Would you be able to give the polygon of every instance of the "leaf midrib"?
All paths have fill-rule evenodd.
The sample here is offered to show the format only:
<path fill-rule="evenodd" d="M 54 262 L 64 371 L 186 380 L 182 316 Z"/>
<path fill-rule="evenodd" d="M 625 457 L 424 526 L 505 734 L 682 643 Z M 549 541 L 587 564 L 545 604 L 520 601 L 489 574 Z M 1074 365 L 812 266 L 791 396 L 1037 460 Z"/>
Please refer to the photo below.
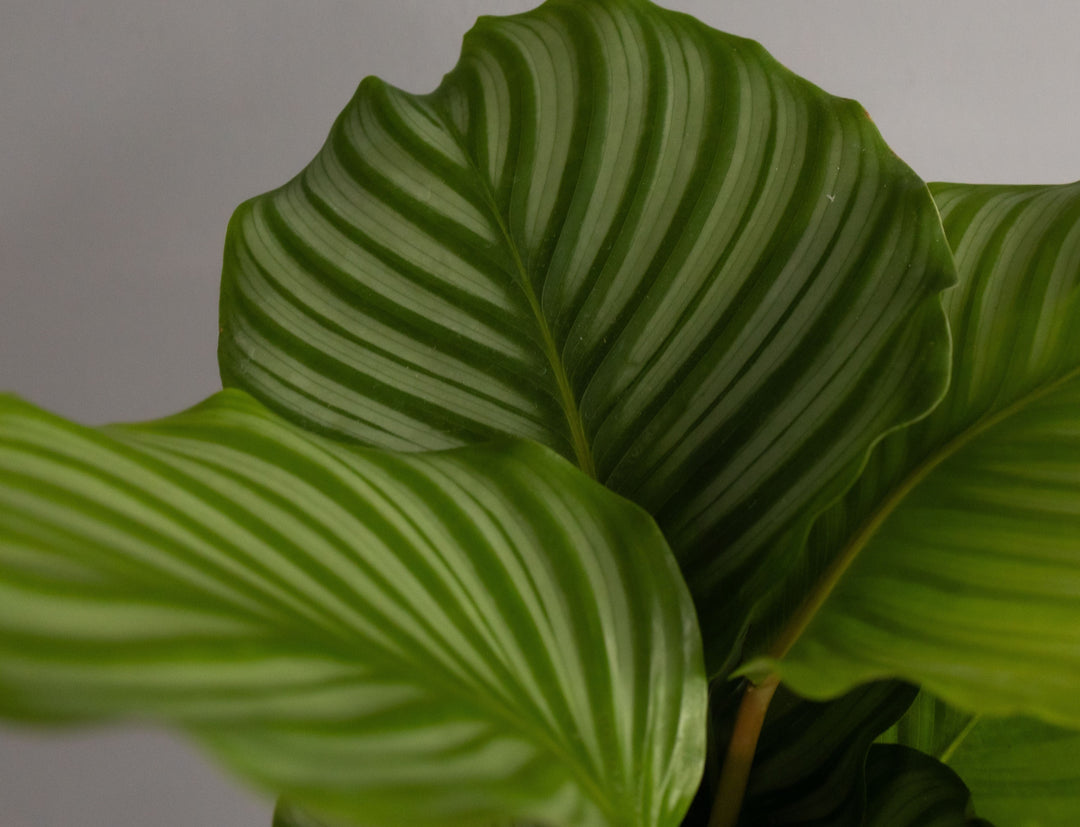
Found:
<path fill-rule="evenodd" d="M 833 592 L 866 546 L 895 511 L 917 487 L 946 461 L 983 434 L 1070 382 L 1080 377 L 1080 365 L 1055 379 L 1037 386 L 997 412 L 980 417 L 953 437 L 915 467 L 883 500 L 857 531 L 819 580 L 814 588 L 774 642 L 767 655 L 774 661 L 781 661 L 798 641 L 822 608 L 826 605 Z"/>
<path fill-rule="evenodd" d="M 476 159 L 471 154 L 465 141 L 450 119 L 436 103 L 430 109 L 461 152 L 478 184 L 490 218 L 512 258 L 515 280 L 527 301 L 540 334 L 543 353 L 552 371 L 558 393 L 558 397 L 570 434 L 575 460 L 580 469 L 593 479 L 597 479 L 596 466 L 575 395 L 562 357 L 531 281 L 521 253 L 499 209 L 491 183 L 481 171 Z"/>
<path fill-rule="evenodd" d="M 309 619 L 317 635 L 297 626 L 293 615 L 267 602 L 266 595 L 258 595 L 258 604 L 271 610 L 264 615 L 235 604 L 225 606 L 222 611 L 268 633 L 267 640 L 275 641 L 282 651 L 308 657 L 319 654 L 361 670 L 373 668 L 381 678 L 434 690 L 445 698 L 456 698 L 464 708 L 471 709 L 477 718 L 500 724 L 526 743 L 551 756 L 570 781 L 613 823 L 621 816 L 617 805 L 583 758 L 572 751 L 558 734 L 523 708 L 511 702 L 512 695 L 506 695 L 479 678 L 467 664 L 459 673 L 437 658 L 423 658 L 424 647 L 409 639 L 411 645 L 393 649 L 357 630 L 341 626 L 326 615 Z M 205 486 L 207 480 L 196 475 L 200 465 L 240 483 L 248 479 L 223 458 L 197 456 L 182 447 L 187 442 L 211 447 L 227 443 L 228 429 L 198 432 L 178 438 L 140 426 L 122 425 L 88 430 L 122 442 L 135 435 L 139 453 L 172 466 L 158 473 L 182 474 L 184 491 L 193 492 L 192 480 Z M 438 632 L 425 617 L 415 618 L 437 640 Z M 308 527 L 323 534 L 327 527 L 317 522 Z M 334 464 L 343 462 L 339 456 L 330 455 Z M 403 519 L 411 521 L 407 512 L 399 511 Z M 357 651 L 365 653 L 363 659 L 357 660 Z M 395 592 L 394 600 L 405 599 Z M 317 576 L 308 568 L 308 576 Z"/>

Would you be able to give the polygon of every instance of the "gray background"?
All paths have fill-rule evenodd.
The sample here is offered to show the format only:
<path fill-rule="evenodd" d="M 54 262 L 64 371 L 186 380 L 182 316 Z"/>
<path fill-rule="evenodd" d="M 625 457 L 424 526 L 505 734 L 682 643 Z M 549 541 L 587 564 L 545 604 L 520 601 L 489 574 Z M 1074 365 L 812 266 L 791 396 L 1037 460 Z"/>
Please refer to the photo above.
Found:
<path fill-rule="evenodd" d="M 85 423 L 147 418 L 175 412 L 219 388 L 214 355 L 220 253 L 226 222 L 235 204 L 290 177 L 310 159 L 362 76 L 375 73 L 411 91 L 429 91 L 454 63 L 461 36 L 478 14 L 525 11 L 533 0 L 262 0 L 188 0 L 182 3 L 148 3 L 143 0 L 0 0 L 0 386 Z M 1032 3 L 1015 0 L 921 0 L 890 4 L 852 0 L 668 1 L 666 5 L 693 13 L 716 27 L 761 40 L 781 61 L 831 92 L 861 100 L 897 153 L 925 178 L 1008 183 L 1056 183 L 1080 179 L 1079 6 L 1074 0 Z M 183 742 L 160 732 L 130 728 L 44 735 L 0 727 L 0 827 L 268 827 L 271 803 L 225 779 Z"/>

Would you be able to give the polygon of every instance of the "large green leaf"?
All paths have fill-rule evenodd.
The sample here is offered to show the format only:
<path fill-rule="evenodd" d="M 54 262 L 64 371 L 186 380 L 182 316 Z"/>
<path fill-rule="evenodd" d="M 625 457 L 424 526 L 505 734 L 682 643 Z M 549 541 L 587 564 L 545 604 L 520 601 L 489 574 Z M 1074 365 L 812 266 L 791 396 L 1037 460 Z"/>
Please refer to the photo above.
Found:
<path fill-rule="evenodd" d="M 927 420 L 885 441 L 850 496 L 820 522 L 810 543 L 813 555 L 837 560 L 772 651 L 783 660 L 754 664 L 750 669 L 775 668 L 796 690 L 819 698 L 839 693 L 862 681 L 893 675 L 915 681 L 962 709 L 996 714 L 1031 713 L 1051 722 L 1080 726 L 1080 425 L 1080 184 L 1042 187 L 941 185 L 933 188 L 960 268 L 960 285 L 945 298 L 955 337 L 954 381 L 944 402 Z"/>
<path fill-rule="evenodd" d="M 223 379 L 305 426 L 338 438 L 399 450 L 445 448 L 508 433 L 545 443 L 654 514 L 679 558 L 701 611 L 712 669 L 720 670 L 748 621 L 758 634 L 787 606 L 769 600 L 788 576 L 812 516 L 849 486 L 871 445 L 886 432 L 925 413 L 947 383 L 948 341 L 938 293 L 954 280 L 951 258 L 926 186 L 886 146 L 860 105 L 832 97 L 782 68 L 756 43 L 716 32 L 695 20 L 639 0 L 552 0 L 527 15 L 482 19 L 466 37 L 459 64 L 430 95 L 409 95 L 374 78 L 365 79 L 314 161 L 289 184 L 240 206 L 230 225 L 224 264 L 219 355 Z"/>
<path fill-rule="evenodd" d="M 408 457 L 342 445 L 287 424 L 238 391 L 228 391 L 190 411 L 158 422 L 94 430 L 73 425 L 12 397 L 0 400 L 0 710 L 7 718 L 45 720 L 151 717 L 179 724 L 245 776 L 319 810 L 359 819 L 365 825 L 486 825 L 519 819 L 561 825 L 677 825 L 696 788 L 704 758 L 705 684 L 699 637 L 688 592 L 657 528 L 645 512 L 602 488 L 549 450 L 520 440 Z"/>
<path fill-rule="evenodd" d="M 1027 717 L 995 718 L 964 713 L 923 692 L 904 717 L 883 738 L 921 749 L 946 763 L 956 771 L 970 789 L 979 813 L 1005 827 L 1073 827 L 1080 822 L 1080 732 L 1051 726 Z"/>
<path fill-rule="evenodd" d="M 982 717 L 970 728 L 947 762 L 963 779 L 972 792 L 979 813 L 1006 827 L 1074 827 L 1080 823 L 1080 733 L 1048 725 L 1030 718 L 1018 717 L 999 719 Z"/>

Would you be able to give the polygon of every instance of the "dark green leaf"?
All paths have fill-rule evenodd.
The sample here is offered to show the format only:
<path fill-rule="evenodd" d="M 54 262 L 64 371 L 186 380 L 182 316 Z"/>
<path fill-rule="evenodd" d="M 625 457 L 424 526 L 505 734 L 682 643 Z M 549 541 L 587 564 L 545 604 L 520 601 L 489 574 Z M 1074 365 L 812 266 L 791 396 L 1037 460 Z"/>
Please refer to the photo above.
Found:
<path fill-rule="evenodd" d="M 868 811 L 866 827 L 992 827 L 989 823 L 974 816 L 971 804 L 971 795 L 961 779 L 950 769 L 933 758 L 914 749 L 898 745 L 875 745 L 870 751 L 867 760 L 867 801 Z"/>
<path fill-rule="evenodd" d="M 954 280 L 951 258 L 926 186 L 889 151 L 860 105 L 830 96 L 779 66 L 760 46 L 640 0 L 552 0 L 530 14 L 482 20 L 466 38 L 460 62 L 433 94 L 412 96 L 371 77 L 363 82 L 315 160 L 289 184 L 241 206 L 230 225 L 225 256 L 219 353 L 223 379 L 305 426 L 338 438 L 398 450 L 444 449 L 508 433 L 544 442 L 655 515 L 680 560 L 701 611 L 712 670 L 722 672 L 743 632 L 760 634 L 783 605 L 778 587 L 800 574 L 794 565 L 812 517 L 850 486 L 870 446 L 885 433 L 924 414 L 945 390 L 948 338 L 938 293 Z"/>
<path fill-rule="evenodd" d="M 782 690 L 773 701 L 761 735 L 743 810 L 743 823 L 751 827 L 862 827 L 866 802 L 864 766 L 867 752 L 875 738 L 901 716 L 918 691 L 905 684 L 886 682 L 863 686 L 836 700 L 824 703 L 806 702 Z"/>
<path fill-rule="evenodd" d="M 158 422 L 96 430 L 73 425 L 12 397 L 0 398 L 0 716 L 50 721 L 146 716 L 181 725 L 244 776 L 316 809 L 374 825 L 489 825 L 514 818 L 561 825 L 677 825 L 697 785 L 704 755 L 705 682 L 693 607 L 676 565 L 652 519 L 543 447 L 519 441 L 407 457 L 342 445 L 287 424 L 238 391 L 227 391 L 190 411 Z"/>

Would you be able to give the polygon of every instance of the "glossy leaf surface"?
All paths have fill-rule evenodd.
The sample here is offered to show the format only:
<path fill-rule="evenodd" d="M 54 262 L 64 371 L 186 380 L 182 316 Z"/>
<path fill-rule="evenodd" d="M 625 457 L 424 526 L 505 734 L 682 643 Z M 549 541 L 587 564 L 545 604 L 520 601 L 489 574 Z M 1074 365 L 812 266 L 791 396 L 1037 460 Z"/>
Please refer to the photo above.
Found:
<path fill-rule="evenodd" d="M 29 721 L 145 717 L 182 725 L 231 767 L 267 788 L 366 825 L 484 825 L 516 819 L 562 825 L 677 825 L 697 785 L 704 755 L 705 681 L 693 608 L 673 558 L 651 518 L 540 446 L 514 440 L 440 453 L 401 456 L 341 445 L 287 424 L 238 391 L 226 391 L 188 412 L 155 423 L 94 429 L 79 427 L 8 396 L 0 408 L 0 715 Z"/>
<path fill-rule="evenodd" d="M 929 418 L 883 442 L 868 470 L 843 503 L 817 525 L 811 552 L 843 563 L 827 572 L 815 597 L 773 652 L 795 643 L 779 666 L 780 674 L 800 692 L 819 697 L 840 693 L 859 682 L 891 675 L 914 681 L 963 709 L 998 714 L 1026 712 L 1053 722 L 1080 726 L 1080 436 L 1080 185 L 1037 187 L 936 185 L 934 190 L 960 269 L 961 283 L 945 297 L 955 339 L 954 377 L 948 396 Z"/>
<path fill-rule="evenodd" d="M 412 96 L 369 77 L 337 121 L 323 150 L 295 180 L 240 207 L 231 223 L 225 256 L 219 356 L 224 382 L 247 390 L 286 417 L 337 438 L 398 450 L 446 448 L 508 434 L 545 443 L 655 515 L 680 560 L 705 622 L 711 667 L 720 670 L 749 619 L 786 609 L 770 601 L 801 546 L 811 517 L 849 486 L 869 448 L 883 433 L 924 413 L 941 394 L 947 375 L 947 333 L 938 295 L 953 279 L 951 258 L 925 185 L 887 149 L 861 106 L 828 95 L 779 66 L 759 46 L 640 0 L 553 0 L 527 15 L 482 19 L 465 40 L 460 62 L 433 94 Z"/>
<path fill-rule="evenodd" d="M 1080 822 L 1080 732 L 1056 727 L 1025 717 L 996 718 L 966 714 L 922 692 L 905 716 L 884 737 L 892 741 L 923 750 L 945 762 L 958 773 L 970 789 L 979 814 L 1004 827 L 1071 827 Z"/>

